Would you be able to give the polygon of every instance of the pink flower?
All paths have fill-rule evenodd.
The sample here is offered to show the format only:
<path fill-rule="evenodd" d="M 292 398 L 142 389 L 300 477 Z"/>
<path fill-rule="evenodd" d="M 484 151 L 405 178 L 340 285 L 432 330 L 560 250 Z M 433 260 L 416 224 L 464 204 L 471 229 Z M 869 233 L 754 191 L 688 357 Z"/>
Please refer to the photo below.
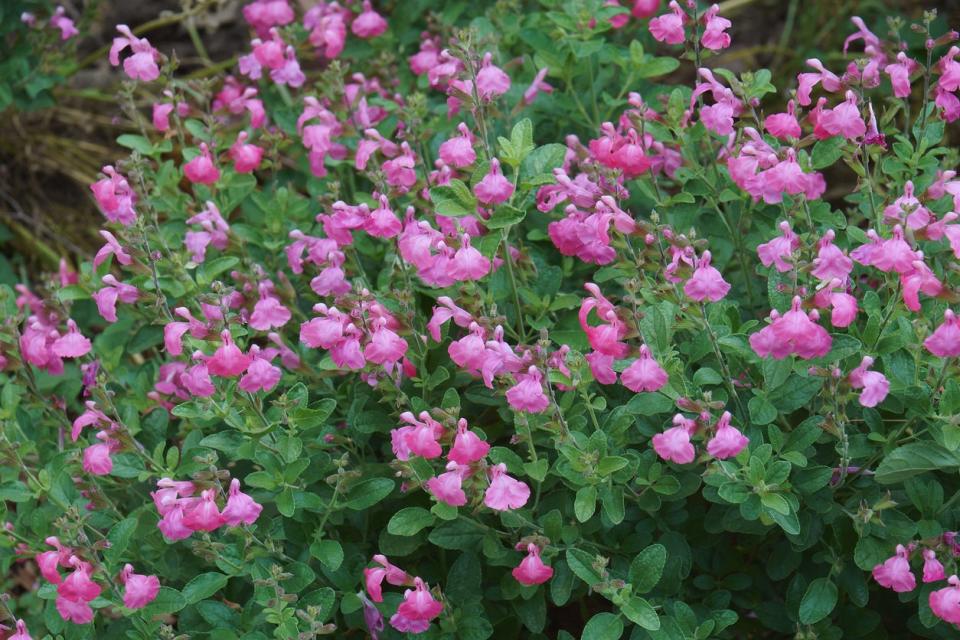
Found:
<path fill-rule="evenodd" d="M 302 71 L 295 54 L 295 48 L 291 45 L 287 45 L 282 65 L 276 68 L 271 69 L 270 73 L 270 77 L 276 84 L 285 85 L 296 88 L 302 86 L 306 80 L 306 76 Z"/>
<path fill-rule="evenodd" d="M 934 615 L 943 620 L 951 624 L 960 625 L 960 579 L 955 575 L 951 575 L 948 579 L 949 586 L 935 591 L 931 592 L 929 596 L 929 604 Z"/>
<path fill-rule="evenodd" d="M 932 270 L 921 260 L 919 259 L 914 262 L 914 269 L 911 273 L 901 274 L 902 295 L 907 308 L 915 312 L 920 311 L 919 292 L 932 296 L 937 296 L 942 292 L 943 286 Z"/>
<path fill-rule="evenodd" d="M 554 90 L 553 86 L 546 82 L 545 79 L 548 73 L 548 67 L 544 67 L 539 70 L 528 88 L 524 91 L 523 98 L 523 103 L 530 106 L 540 93 L 544 93 L 551 94 Z"/>
<path fill-rule="evenodd" d="M 106 230 L 100 230 L 99 233 L 106 241 L 105 245 L 99 249 L 93 260 L 94 267 L 97 267 L 112 255 L 119 264 L 126 266 L 132 264 L 133 260 L 124 247 L 123 247 L 112 233 Z"/>
<path fill-rule="evenodd" d="M 714 3 L 704 14 L 702 17 L 705 21 L 705 28 L 701 40 L 701 42 L 705 48 L 715 51 L 721 50 L 730 46 L 731 42 L 731 37 L 725 30 L 732 26 L 731 20 L 719 16 L 720 6 Z"/>
<path fill-rule="evenodd" d="M 262 506 L 240 490 L 240 481 L 234 477 L 230 483 L 227 502 L 221 514 L 222 519 L 224 524 L 233 527 L 243 524 L 252 525 L 258 518 L 262 510 Z"/>
<path fill-rule="evenodd" d="M 797 95 L 798 101 L 801 106 L 808 106 L 811 102 L 811 93 L 814 86 L 819 83 L 822 83 L 824 89 L 829 92 L 838 92 L 843 86 L 840 78 L 825 68 L 820 60 L 813 58 L 806 61 L 807 65 L 812 67 L 817 70 L 817 73 L 804 73 L 798 74 L 798 84 Z"/>
<path fill-rule="evenodd" d="M 108 285 L 95 292 L 91 296 L 97 305 L 98 311 L 105 320 L 112 323 L 117 321 L 116 306 L 119 301 L 129 304 L 136 302 L 139 298 L 139 292 L 137 288 L 131 285 L 119 282 L 112 274 L 108 274 L 103 277 L 103 282 Z"/>
<path fill-rule="evenodd" d="M 488 101 L 492 100 L 504 94 L 510 89 L 511 81 L 509 77 L 503 70 L 492 63 L 492 53 L 486 52 L 483 57 L 481 67 L 477 73 L 476 82 L 477 93 L 481 100 Z"/>
<path fill-rule="evenodd" d="M 234 343 L 229 330 L 225 329 L 221 333 L 222 344 L 206 362 L 208 372 L 213 375 L 224 377 L 233 377 L 242 374 L 253 360 L 251 356 L 243 353 L 239 347 Z"/>
<path fill-rule="evenodd" d="M 942 564 L 937 558 L 936 552 L 932 549 L 923 549 L 922 553 L 924 560 L 922 580 L 923 583 L 935 582 L 946 579 L 945 571 Z"/>
<path fill-rule="evenodd" d="M 414 589 L 405 591 L 404 600 L 398 607 L 396 615 L 412 620 L 429 621 L 438 616 L 443 609 L 443 604 L 434 599 L 428 587 L 421 578 L 417 577 L 414 580 Z"/>
<path fill-rule="evenodd" d="M 91 580 L 92 566 L 73 556 L 70 563 L 75 567 L 74 571 L 63 580 L 57 587 L 58 599 L 89 602 L 97 598 L 102 591 L 102 587 Z"/>
<path fill-rule="evenodd" d="M 248 173 L 252 172 L 258 168 L 262 160 L 264 149 L 256 145 L 247 143 L 248 135 L 247 131 L 241 131 L 238 136 L 235 142 L 229 149 L 229 154 L 234 162 L 234 169 L 239 173 Z"/>
<path fill-rule="evenodd" d="M 722 275 L 715 267 L 711 266 L 711 251 L 705 251 L 696 262 L 697 266 L 692 276 L 684 285 L 684 293 L 690 298 L 699 302 L 706 300 L 715 302 L 724 298 L 732 286 L 723 279 Z"/>
<path fill-rule="evenodd" d="M 225 523 L 215 501 L 216 490 L 212 489 L 203 491 L 199 500 L 185 509 L 183 515 L 183 525 L 194 531 L 214 531 Z"/>
<path fill-rule="evenodd" d="M 366 360 L 377 364 L 386 365 L 399 361 L 405 354 L 408 348 L 408 343 L 386 326 L 386 320 L 373 321 L 375 327 L 370 337 L 370 341 L 364 349 L 363 354 Z"/>
<path fill-rule="evenodd" d="M 55 604 L 56 608 L 63 620 L 79 624 L 87 624 L 93 621 L 93 610 L 86 601 L 69 599 L 57 596 Z"/>
<path fill-rule="evenodd" d="M 476 153 L 473 147 L 473 137 L 466 125 L 461 122 L 458 126 L 459 136 L 455 136 L 445 141 L 440 145 L 439 152 L 439 157 L 447 164 L 456 168 L 462 168 L 470 165 L 474 163 L 476 159 Z"/>
<path fill-rule="evenodd" d="M 676 0 L 671 0 L 668 6 L 672 12 L 661 15 L 650 20 L 649 25 L 649 29 L 654 38 L 658 41 L 670 44 L 682 44 L 685 39 L 684 25 L 685 13 Z"/>
<path fill-rule="evenodd" d="M 390 563 L 386 556 L 381 554 L 373 555 L 373 560 L 382 566 L 381 567 L 367 568 L 363 569 L 364 577 L 365 587 L 371 599 L 375 602 L 383 602 L 381 585 L 385 578 L 389 584 L 396 586 L 401 586 L 411 584 L 411 577 L 405 572 L 398 567 Z"/>
<path fill-rule="evenodd" d="M 100 210 L 110 222 L 115 222 L 128 226 L 134 224 L 136 220 L 136 213 L 133 207 L 136 201 L 136 194 L 129 185 L 125 177 L 120 174 L 110 165 L 102 167 L 102 171 L 107 177 L 92 184 L 90 188 Z"/>
<path fill-rule="evenodd" d="M 160 588 L 160 582 L 156 575 L 146 575 L 133 573 L 133 568 L 132 564 L 126 564 L 120 575 L 120 582 L 124 585 L 123 604 L 129 609 L 139 609 L 145 607 L 156 598 Z"/>
<path fill-rule="evenodd" d="M 399 235 L 402 230 L 402 224 L 394 212 L 390 207 L 386 195 L 380 195 L 379 200 L 380 206 L 373 210 L 363 225 L 363 229 L 373 236 L 383 238 L 391 238 Z"/>
<path fill-rule="evenodd" d="M 115 37 L 109 53 L 109 60 L 112 66 L 118 66 L 120 62 L 119 56 L 122 51 L 129 47 L 134 54 L 124 60 L 124 71 L 131 79 L 149 82 L 158 79 L 160 72 L 157 62 L 160 57 L 159 52 L 144 38 L 139 38 L 135 36 L 127 25 L 117 25 L 117 29 L 123 37 Z"/>
<path fill-rule="evenodd" d="M 531 543 L 527 545 L 527 555 L 518 566 L 513 569 L 511 573 L 518 582 L 526 586 L 530 586 L 542 584 L 548 581 L 552 577 L 554 572 L 552 567 L 544 565 L 540 557 L 540 548 L 535 544 Z"/>
<path fill-rule="evenodd" d="M 908 180 L 905 184 L 903 194 L 883 210 L 885 221 L 893 223 L 905 223 L 911 229 L 919 229 L 928 225 L 931 219 L 931 214 L 914 195 L 914 187 L 913 182 Z"/>
<path fill-rule="evenodd" d="M 474 186 L 473 191 L 479 201 L 483 204 L 489 205 L 502 203 L 508 200 L 514 193 L 514 185 L 503 176 L 498 159 L 492 158 L 490 162 L 490 167 L 488 172 L 481 181 Z"/>
<path fill-rule="evenodd" d="M 216 389 L 210 377 L 206 362 L 200 362 L 185 371 L 181 374 L 180 381 L 189 393 L 196 397 L 207 397 L 211 396 L 215 393 Z M 193 357 L 198 357 L 196 352 Z"/>
<path fill-rule="evenodd" d="M 737 456 L 749 443 L 749 439 L 736 428 L 730 424 L 732 416 L 729 412 L 725 411 L 717 422 L 715 435 L 707 442 L 707 450 L 710 455 L 721 460 Z"/>
<path fill-rule="evenodd" d="M 192 535 L 193 529 L 184 524 L 184 507 L 178 504 L 163 514 L 161 519 L 157 525 L 164 537 L 171 541 L 176 541 L 188 538 Z"/>
<path fill-rule="evenodd" d="M 482 440 L 472 431 L 468 429 L 468 425 L 465 419 L 461 418 L 458 422 L 457 431 L 453 445 L 448 454 L 448 459 L 462 465 L 468 465 L 481 460 L 486 457 L 490 449 L 490 444 Z"/>
<path fill-rule="evenodd" d="M 636 19 L 648 18 L 654 14 L 659 8 L 660 0 L 634 0 L 633 6 L 631 10 L 631 15 Z"/>
<path fill-rule="evenodd" d="M 71 319 L 67 321 L 68 329 L 67 333 L 55 340 L 51 346 L 53 353 L 59 357 L 64 358 L 76 358 L 81 357 L 89 353 L 92 348 L 92 344 L 90 340 L 84 336 L 80 332 L 75 321 Z"/>
<path fill-rule="evenodd" d="M 663 387 L 668 381 L 668 374 L 652 356 L 647 346 L 642 344 L 639 356 L 621 375 L 621 382 L 630 390 L 636 392 L 651 392 L 656 391 Z"/>
<path fill-rule="evenodd" d="M 282 304 L 270 291 L 271 287 L 262 284 L 260 288 L 260 297 L 251 314 L 249 323 L 250 327 L 260 331 L 267 331 L 273 328 L 283 327 L 292 317 L 291 311 Z"/>
<path fill-rule="evenodd" d="M 600 352 L 594 351 L 585 356 L 593 376 L 599 383 L 607 385 L 614 384 L 617 380 L 617 375 L 612 366 L 614 362 L 614 357 Z"/>
<path fill-rule="evenodd" d="M 506 465 L 502 463 L 490 467 L 488 471 L 490 475 L 490 483 L 484 494 L 484 504 L 488 507 L 497 511 L 502 511 L 522 508 L 526 504 L 530 496 L 530 489 L 527 484 L 506 474 Z"/>
<path fill-rule="evenodd" d="M 80 33 L 76 28 L 73 20 L 65 15 L 65 10 L 63 6 L 58 6 L 55 11 L 51 16 L 49 20 L 49 25 L 60 30 L 61 34 L 61 40 L 66 41 Z"/>
<path fill-rule="evenodd" d="M 387 21 L 378 13 L 373 9 L 370 0 L 364 0 L 363 5 L 363 10 L 354 20 L 351 26 L 351 31 L 357 36 L 364 39 L 368 39 L 376 37 L 385 32 L 388 27 Z"/>
<path fill-rule="evenodd" d="M 850 140 L 854 140 L 866 134 L 866 125 L 857 106 L 857 96 L 851 91 L 847 91 L 845 101 L 832 109 L 824 110 L 817 123 L 830 135 L 841 135 Z"/>
<path fill-rule="evenodd" d="M 113 462 L 111 458 L 111 445 L 108 443 L 99 443 L 89 446 L 84 450 L 82 466 L 85 471 L 94 475 L 107 475 L 113 470 Z"/>
<path fill-rule="evenodd" d="M 812 275 L 822 280 L 830 280 L 834 278 L 845 280 L 853 268 L 852 260 L 844 254 L 842 250 L 832 243 L 836 235 L 832 229 L 828 229 L 818 244 L 819 248 L 817 257 L 813 261 Z"/>
<path fill-rule="evenodd" d="M 471 246 L 469 234 L 462 234 L 461 246 L 455 253 L 449 267 L 449 273 L 455 280 L 463 282 L 465 281 L 480 280 L 490 272 L 491 266 L 490 260 L 481 254 L 479 250 Z"/>
<path fill-rule="evenodd" d="M 909 560 L 909 553 L 903 545 L 897 545 L 895 555 L 873 568 L 872 573 L 875 580 L 882 586 L 893 590 L 899 593 L 912 592 L 916 587 L 916 578 L 911 572 Z"/>
<path fill-rule="evenodd" d="M 674 426 L 661 433 L 654 435 L 652 439 L 654 450 L 661 459 L 681 464 L 687 464 L 693 461 L 695 457 L 695 450 L 691 442 L 691 432 L 695 427 L 695 422 L 677 414 L 673 420 Z"/>
<path fill-rule="evenodd" d="M 758 246 L 757 252 L 763 265 L 768 267 L 774 264 L 778 272 L 785 272 L 793 270 L 792 255 L 800 246 L 800 239 L 792 230 L 788 222 L 782 221 L 779 226 L 782 235 Z"/>
<path fill-rule="evenodd" d="M 795 114 L 795 104 L 794 100 L 789 100 L 786 113 L 775 113 L 766 117 L 763 122 L 764 128 L 773 136 L 779 139 L 784 140 L 791 138 L 800 138 L 802 134 L 801 128 Z"/>
<path fill-rule="evenodd" d="M 271 363 L 271 359 L 264 356 L 259 347 L 255 345 L 251 347 L 250 353 L 253 359 L 238 382 L 238 387 L 249 393 L 255 393 L 259 391 L 268 392 L 276 386 L 282 376 L 282 371 Z"/>
<path fill-rule="evenodd" d="M 469 471 L 452 461 L 446 465 L 447 471 L 439 476 L 428 479 L 425 483 L 426 489 L 440 502 L 456 507 L 465 505 L 467 501 L 466 495 L 462 488 L 463 475 Z"/>
<path fill-rule="evenodd" d="M 530 413 L 539 413 L 545 410 L 549 405 L 549 400 L 543 389 L 542 382 L 542 374 L 535 366 L 531 366 L 526 375 L 522 374 L 517 376 L 518 382 L 506 392 L 507 401 L 513 409 Z"/>
<path fill-rule="evenodd" d="M 944 322 L 923 342 L 924 346 L 929 352 L 938 357 L 947 358 L 960 356 L 960 319 L 957 318 L 952 310 L 947 309 L 944 314 Z"/>
<path fill-rule="evenodd" d="M 799 296 L 795 296 L 790 310 L 781 317 L 775 310 L 770 314 L 771 324 L 750 336 L 749 341 L 752 348 L 761 357 L 771 356 L 775 359 L 782 359 L 792 353 L 804 359 L 808 359 L 825 356 L 830 350 L 833 341 L 826 330 L 814 321 L 820 318 L 815 310 L 806 315 L 801 309 L 802 301 Z"/>
<path fill-rule="evenodd" d="M 33 640 L 29 633 L 27 629 L 26 624 L 22 619 L 18 619 L 16 623 L 16 631 L 13 635 L 8 638 L 8 640 Z"/>
<path fill-rule="evenodd" d="M 894 96 L 898 98 L 905 98 L 909 97 L 911 92 L 910 81 L 910 74 L 920 66 L 902 51 L 897 54 L 897 62 L 888 65 L 884 68 L 884 72 L 890 76 L 891 83 L 894 90 Z"/>
<path fill-rule="evenodd" d="M 190 182 L 197 184 L 204 184 L 209 185 L 214 184 L 220 179 L 220 171 L 215 165 L 210 151 L 206 143 L 201 143 L 200 147 L 201 151 L 200 155 L 187 162 L 183 167 L 184 174 Z"/>

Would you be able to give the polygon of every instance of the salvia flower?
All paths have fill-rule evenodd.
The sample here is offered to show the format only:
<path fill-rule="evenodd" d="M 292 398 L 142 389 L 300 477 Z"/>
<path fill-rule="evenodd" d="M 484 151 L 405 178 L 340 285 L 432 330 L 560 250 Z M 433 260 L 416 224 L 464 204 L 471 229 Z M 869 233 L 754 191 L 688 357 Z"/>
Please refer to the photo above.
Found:
<path fill-rule="evenodd" d="M 668 44 L 682 44 L 685 39 L 684 23 L 686 15 L 676 0 L 672 0 L 669 4 L 670 13 L 664 14 L 651 19 L 649 23 L 649 29 L 652 36 L 658 41 Z"/>
<path fill-rule="evenodd" d="M 484 504 L 488 507 L 497 511 L 502 511 L 522 508 L 526 504 L 530 496 L 530 489 L 527 484 L 506 474 L 506 465 L 502 463 L 490 467 L 488 471 L 490 483 L 484 494 Z"/>
<path fill-rule="evenodd" d="M 932 549 L 923 549 L 922 553 L 924 560 L 922 580 L 924 583 L 937 582 L 946 578 L 945 571 L 942 564 L 937 558 L 936 552 Z"/>
<path fill-rule="evenodd" d="M 674 426 L 661 433 L 654 435 L 652 439 L 652 444 L 656 453 L 661 459 L 679 464 L 688 464 L 695 459 L 696 453 L 690 438 L 696 427 L 695 422 L 686 418 L 680 414 L 676 414 L 673 420 Z"/>
<path fill-rule="evenodd" d="M 639 356 L 621 375 L 621 381 L 627 388 L 635 392 L 654 392 L 663 387 L 668 382 L 668 374 L 654 358 L 646 345 L 641 345 Z"/>
<path fill-rule="evenodd" d="M 220 179 L 220 171 L 216 166 L 210 151 L 206 143 L 201 143 L 200 147 L 201 153 L 186 163 L 183 167 L 184 174 L 190 182 L 197 184 L 204 184 L 209 185 L 214 184 Z"/>
<path fill-rule="evenodd" d="M 448 455 L 448 459 L 459 464 L 466 465 L 479 461 L 486 457 L 490 449 L 490 445 L 486 442 L 480 439 L 473 431 L 469 430 L 466 419 L 461 418 L 458 422 L 457 431 L 453 445 L 450 450 Z"/>
<path fill-rule="evenodd" d="M 526 586 L 532 586 L 542 584 L 548 581 L 552 577 L 554 572 L 553 568 L 544 564 L 540 557 L 540 548 L 535 544 L 531 543 L 526 546 L 527 555 L 511 573 L 518 582 Z"/>
<path fill-rule="evenodd" d="M 124 585 L 123 600 L 124 606 L 130 609 L 139 609 L 146 606 L 156 599 L 160 586 L 160 582 L 157 576 L 137 574 L 133 572 L 134 567 L 130 564 L 126 564 L 120 575 L 120 582 Z"/>
<path fill-rule="evenodd" d="M 240 481 L 234 477 L 230 483 L 227 502 L 221 514 L 223 523 L 229 526 L 235 527 L 241 524 L 252 525 L 258 518 L 262 510 L 262 506 L 240 490 Z"/>
<path fill-rule="evenodd" d="M 9 636 L 8 640 L 33 640 L 28 631 L 26 624 L 21 618 L 16 621 L 16 630 L 13 635 Z"/>
<path fill-rule="evenodd" d="M 129 47 L 133 54 L 125 59 L 123 64 L 125 73 L 132 79 L 150 82 L 157 79 L 161 73 L 157 64 L 160 57 L 159 52 L 151 45 L 147 39 L 136 37 L 127 25 L 117 25 L 116 29 L 121 33 L 121 37 L 115 37 L 109 53 L 110 64 L 117 67 L 120 63 L 120 53 Z"/>
<path fill-rule="evenodd" d="M 510 89 L 511 83 L 510 77 L 499 67 L 493 64 L 492 59 L 492 53 L 486 52 L 483 57 L 480 68 L 477 73 L 476 84 L 477 92 L 481 100 L 487 101 L 492 100 L 504 94 Z"/>
<path fill-rule="evenodd" d="M 880 585 L 900 593 L 913 591 L 916 587 L 916 579 L 910 568 L 909 557 L 909 551 L 902 545 L 897 545 L 895 555 L 887 559 L 881 564 L 875 566 L 872 571 L 873 577 Z"/>
<path fill-rule="evenodd" d="M 493 157 L 490 161 L 490 167 L 488 172 L 480 182 L 475 185 L 473 191 L 479 202 L 486 205 L 491 205 L 500 204 L 508 200 L 513 194 L 515 189 L 513 184 L 503 176 L 501 169 L 499 160 Z"/>
<path fill-rule="evenodd" d="M 730 290 L 731 286 L 717 269 L 711 265 L 711 251 L 704 251 L 700 258 L 695 261 L 696 267 L 693 274 L 684 286 L 684 293 L 693 300 L 700 302 L 707 300 L 716 302 L 724 298 Z"/>
<path fill-rule="evenodd" d="M 953 575 L 948 578 L 948 586 L 944 588 L 931 592 L 929 596 L 929 604 L 934 615 L 947 622 L 956 625 L 960 625 L 960 579 L 957 575 Z"/>
<path fill-rule="evenodd" d="M 749 341 L 752 348 L 761 357 L 771 356 L 775 359 L 782 359 L 792 354 L 804 359 L 822 357 L 830 351 L 832 340 L 828 332 L 815 322 L 820 318 L 815 310 L 807 314 L 801 310 L 802 300 L 799 296 L 794 296 L 791 309 L 781 316 L 778 312 L 772 311 L 770 317 L 771 323 L 758 332 L 751 335 Z"/>
<path fill-rule="evenodd" d="M 730 412 L 725 411 L 717 422 L 715 434 L 707 443 L 707 450 L 710 455 L 721 460 L 733 457 L 740 453 L 749 443 L 749 439 L 736 428 L 730 424 L 732 417 Z"/>
<path fill-rule="evenodd" d="M 388 27 L 387 21 L 378 13 L 373 8 L 370 0 L 364 0 L 362 7 L 362 11 L 353 21 L 351 27 L 351 31 L 357 36 L 364 39 L 369 39 L 377 37 L 386 31 Z"/>
<path fill-rule="evenodd" d="M 732 26 L 731 21 L 719 15 L 720 8 L 718 4 L 714 4 L 701 16 L 705 23 L 704 31 L 701 38 L 701 42 L 704 47 L 714 51 L 718 51 L 729 47 L 731 43 L 731 36 L 725 31 Z"/>
<path fill-rule="evenodd" d="M 875 360 L 869 356 L 864 356 L 859 366 L 849 373 L 849 379 L 851 386 L 855 389 L 863 389 L 859 398 L 860 405 L 867 407 L 875 407 L 885 399 L 889 391 L 889 382 L 883 373 L 869 370 Z"/>
<path fill-rule="evenodd" d="M 924 347 L 934 355 L 943 358 L 948 358 L 960 356 L 960 318 L 957 318 L 952 310 L 947 309 L 944 314 L 944 321 L 933 333 L 924 340 Z"/>

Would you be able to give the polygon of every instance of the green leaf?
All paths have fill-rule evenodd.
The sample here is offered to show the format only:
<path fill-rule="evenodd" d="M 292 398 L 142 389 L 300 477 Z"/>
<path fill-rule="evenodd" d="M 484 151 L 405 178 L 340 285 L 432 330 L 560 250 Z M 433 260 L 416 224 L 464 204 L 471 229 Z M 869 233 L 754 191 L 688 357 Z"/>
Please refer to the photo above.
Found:
<path fill-rule="evenodd" d="M 199 286 L 206 287 L 212 283 L 219 275 L 235 267 L 239 262 L 239 258 L 232 256 L 222 256 L 211 260 L 207 260 L 197 268 L 197 282 Z"/>
<path fill-rule="evenodd" d="M 430 198 L 436 213 L 445 216 L 456 217 L 475 214 L 477 209 L 477 201 L 470 190 L 462 181 L 454 179 L 449 185 L 439 186 L 430 189 Z"/>
<path fill-rule="evenodd" d="M 817 578 L 810 583 L 801 601 L 799 611 L 799 621 L 804 624 L 815 624 L 828 616 L 836 606 L 838 598 L 838 591 L 834 583 L 827 578 Z"/>
<path fill-rule="evenodd" d="M 786 515 L 790 513 L 791 509 L 789 504 L 785 498 L 778 493 L 767 493 L 762 495 L 761 496 L 761 503 L 768 509 L 781 514 Z"/>
<path fill-rule="evenodd" d="M 602 576 L 592 567 L 596 559 L 588 553 L 579 549 L 569 548 L 566 553 L 566 560 L 568 565 L 572 572 L 589 585 L 592 586 L 598 583 L 602 580 Z"/>
<path fill-rule="evenodd" d="M 160 589 L 157 596 L 152 603 L 142 610 L 142 615 L 147 616 L 177 612 L 185 607 L 187 603 L 185 599 L 180 592 L 175 589 L 163 586 Z"/>
<path fill-rule="evenodd" d="M 619 616 L 606 612 L 602 612 L 595 615 L 586 623 L 580 640 L 619 640 L 623 633 L 624 629 L 623 623 Z"/>
<path fill-rule="evenodd" d="M 295 514 L 296 507 L 293 494 L 293 489 L 289 486 L 284 488 L 280 494 L 276 498 L 276 505 L 279 512 L 286 517 L 291 517 Z"/>
<path fill-rule="evenodd" d="M 679 60 L 673 57 L 658 57 L 645 61 L 636 67 L 635 75 L 640 78 L 651 78 L 666 75 L 676 70 L 679 66 Z"/>
<path fill-rule="evenodd" d="M 633 586 L 635 593 L 646 593 L 653 589 L 660 580 L 666 563 L 667 551 L 662 544 L 651 544 L 638 554 L 631 563 L 628 575 L 628 580 Z"/>
<path fill-rule="evenodd" d="M 882 484 L 895 484 L 922 473 L 929 471 L 938 471 L 946 473 L 955 472 L 960 466 L 960 455 L 932 442 L 916 442 L 899 447 L 887 455 L 881 462 L 876 471 L 875 480 Z"/>
<path fill-rule="evenodd" d="M 756 425 L 765 425 L 774 421 L 778 415 L 776 407 L 767 399 L 766 395 L 758 393 L 751 398 L 748 403 L 748 408 L 750 415 L 751 422 Z"/>
<path fill-rule="evenodd" d="M 577 491 L 574 503 L 574 510 L 576 518 L 580 522 L 585 522 L 591 518 L 594 514 L 596 509 L 597 491 L 596 486 L 590 485 L 581 488 Z"/>
<path fill-rule="evenodd" d="M 652 605 L 646 599 L 636 596 L 621 606 L 622 613 L 631 621 L 643 628 L 652 631 L 659 630 L 661 625 L 659 617 Z"/>
<path fill-rule="evenodd" d="M 821 169 L 831 165 L 844 155 L 842 147 L 845 141 L 844 137 L 836 136 L 827 139 L 818 141 L 814 146 L 811 154 L 812 166 L 813 169 Z"/>
<path fill-rule="evenodd" d="M 336 571 L 341 566 L 344 559 L 344 553 L 341 543 L 335 540 L 324 539 L 315 542 L 311 544 L 309 550 L 311 555 L 316 558 L 328 568 L 332 571 Z"/>
<path fill-rule="evenodd" d="M 485 531 L 475 524 L 463 519 L 460 519 L 441 524 L 432 530 L 428 538 L 431 543 L 445 549 L 472 550 L 479 546 Z"/>
<path fill-rule="evenodd" d="M 419 507 L 407 507 L 397 512 L 393 515 L 388 523 L 387 528 L 388 533 L 401 536 L 410 536 L 414 535 L 426 527 L 432 525 L 436 520 L 436 516 L 426 509 Z"/>
<path fill-rule="evenodd" d="M 119 522 L 110 529 L 107 538 L 111 545 L 104 552 L 104 556 L 107 561 L 111 563 L 118 562 L 129 545 L 132 540 L 138 526 L 138 522 L 136 518 L 128 518 Z"/>
<path fill-rule="evenodd" d="M 187 604 L 194 604 L 210 597 L 227 585 L 229 577 L 223 574 L 215 572 L 210 572 L 198 575 L 189 581 L 182 591 L 182 595 Z"/>
<path fill-rule="evenodd" d="M 567 146 L 556 143 L 552 143 L 538 147 L 523 160 L 520 167 L 520 181 L 525 182 L 536 176 L 549 175 L 552 179 L 553 170 L 562 166 L 567 152 Z"/>
<path fill-rule="evenodd" d="M 349 491 L 348 498 L 344 503 L 345 508 L 359 511 L 369 508 L 376 504 L 385 498 L 393 491 L 395 484 L 392 479 L 380 477 L 381 478 L 372 478 L 363 481 L 353 486 Z"/>
<path fill-rule="evenodd" d="M 498 206 L 493 215 L 483 224 L 489 229 L 501 229 L 520 223 L 526 216 L 526 211 L 517 208 L 506 204 Z"/>

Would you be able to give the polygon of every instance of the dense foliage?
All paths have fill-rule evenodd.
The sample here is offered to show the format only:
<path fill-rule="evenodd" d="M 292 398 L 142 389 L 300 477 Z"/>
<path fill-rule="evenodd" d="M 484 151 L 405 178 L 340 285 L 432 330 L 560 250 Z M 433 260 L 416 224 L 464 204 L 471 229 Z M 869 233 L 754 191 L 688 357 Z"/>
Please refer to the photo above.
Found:
<path fill-rule="evenodd" d="M 349 637 L 648 639 L 953 637 L 959 623 L 960 414 L 958 289 L 960 185 L 944 130 L 960 116 L 960 48 L 933 12 L 917 23 L 855 20 L 840 63 L 810 60 L 794 81 L 760 69 L 735 73 L 711 64 L 738 32 L 714 5 L 584 1 L 396 3 L 254 1 L 242 9 L 252 33 L 230 76 L 187 80 L 178 75 L 176 58 L 120 24 L 108 60 L 129 79 L 118 99 L 139 133 L 118 138 L 132 154 L 105 169 L 90 191 L 105 218 L 102 249 L 90 261 L 0 292 L 0 490 L 7 524 L 0 534 L 10 638 L 240 639 Z M 73 23 L 63 13 L 21 17 L 26 28 L 71 40 Z"/>

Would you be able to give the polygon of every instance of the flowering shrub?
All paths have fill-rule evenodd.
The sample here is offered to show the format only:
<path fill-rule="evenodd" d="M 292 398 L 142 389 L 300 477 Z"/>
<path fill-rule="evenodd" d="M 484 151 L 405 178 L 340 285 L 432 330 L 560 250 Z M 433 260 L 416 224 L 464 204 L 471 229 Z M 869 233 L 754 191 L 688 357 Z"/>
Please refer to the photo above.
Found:
<path fill-rule="evenodd" d="M 11 638 L 312 638 L 318 635 L 433 638 L 552 637 L 590 640 L 779 637 L 950 637 L 959 621 L 960 428 L 958 283 L 960 187 L 944 128 L 960 116 L 960 49 L 932 13 L 909 29 L 895 19 L 884 37 L 858 18 L 844 48 L 846 66 L 810 60 L 794 81 L 759 70 L 736 74 L 710 63 L 736 31 L 715 5 L 545 1 L 524 11 L 509 1 L 487 8 L 454 3 L 424 17 L 425 0 L 386 10 L 378 4 L 255 0 L 242 9 L 252 33 L 232 75 L 214 81 L 180 79 L 174 57 L 120 24 L 108 61 L 129 78 L 125 112 L 142 133 L 119 137 L 132 154 L 104 170 L 90 190 L 104 216 L 103 247 L 89 262 L 1 293 L 4 546 Z M 137 110 L 134 95 L 153 99 L 150 114 Z M 657 84 L 676 72 L 694 81 Z"/>

